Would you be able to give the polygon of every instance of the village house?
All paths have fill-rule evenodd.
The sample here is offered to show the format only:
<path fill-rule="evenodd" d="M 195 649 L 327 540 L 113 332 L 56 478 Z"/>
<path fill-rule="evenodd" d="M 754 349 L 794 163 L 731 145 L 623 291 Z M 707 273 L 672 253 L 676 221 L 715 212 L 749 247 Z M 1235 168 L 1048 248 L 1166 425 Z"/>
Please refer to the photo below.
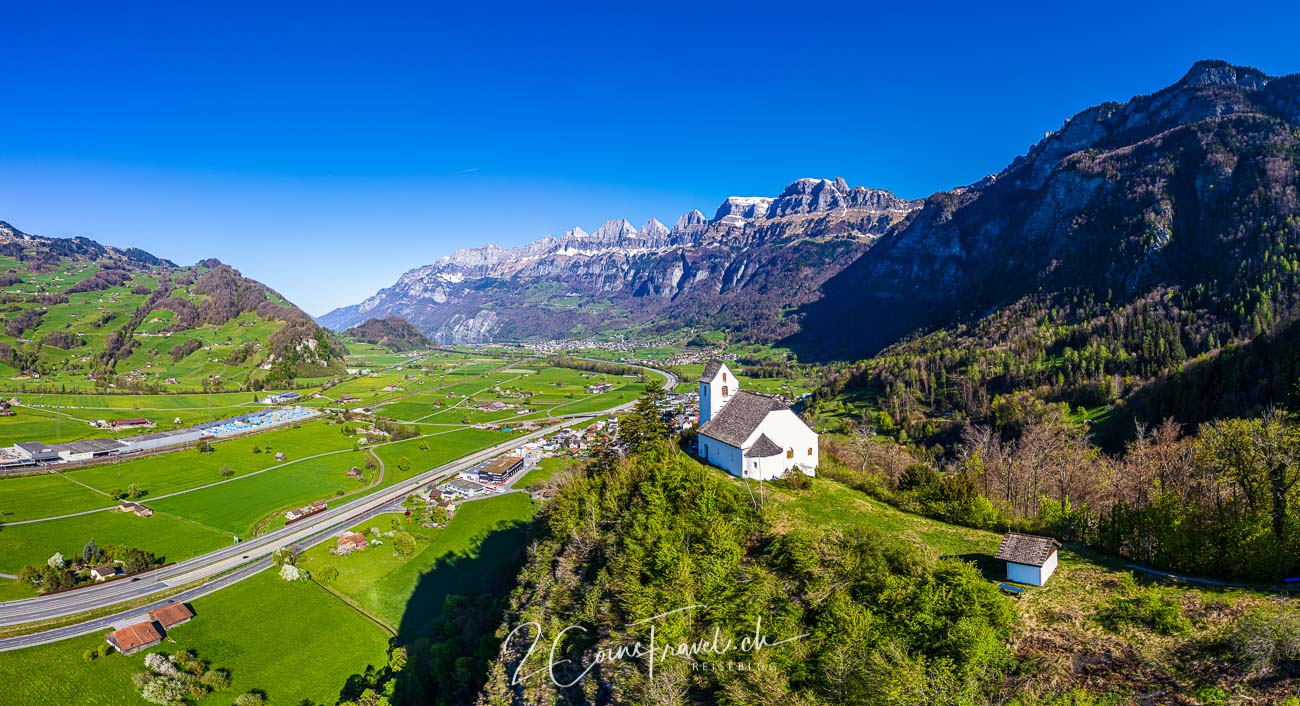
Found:
<path fill-rule="evenodd" d="M 1013 582 L 1037 586 L 1043 586 L 1057 568 L 1060 543 L 1056 540 L 1051 538 L 1008 532 L 1004 537 L 994 558 L 1007 561 L 1007 579 Z"/>
<path fill-rule="evenodd" d="M 94 566 L 90 571 L 90 575 L 93 580 L 97 582 L 101 582 L 118 575 L 118 567 L 112 565 Z"/>
<path fill-rule="evenodd" d="M 147 621 L 131 625 L 108 634 L 105 639 L 110 645 L 124 655 L 130 655 L 161 643 L 162 635 L 152 622 Z"/>
<path fill-rule="evenodd" d="M 327 510 L 328 506 L 325 501 L 315 501 L 309 505 L 285 512 L 286 524 L 292 523 L 314 514 Z"/>
<path fill-rule="evenodd" d="M 366 549 L 368 545 L 367 541 L 364 535 L 360 533 L 354 532 L 343 535 L 337 539 L 336 550 L 338 553 L 345 554 Z"/>
<path fill-rule="evenodd" d="M 715 360 L 707 365 L 699 380 L 698 454 L 705 461 L 738 477 L 768 480 L 779 478 L 792 468 L 810 476 L 815 475 L 818 464 L 818 435 L 786 405 L 774 397 L 741 391 L 737 380 L 725 364 Z"/>

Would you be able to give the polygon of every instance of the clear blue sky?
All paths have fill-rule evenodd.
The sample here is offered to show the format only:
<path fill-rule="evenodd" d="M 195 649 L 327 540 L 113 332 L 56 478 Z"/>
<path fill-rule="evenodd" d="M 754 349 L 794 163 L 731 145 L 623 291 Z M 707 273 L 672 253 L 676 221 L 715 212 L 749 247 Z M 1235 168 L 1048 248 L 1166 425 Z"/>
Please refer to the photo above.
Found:
<path fill-rule="evenodd" d="M 84 235 L 109 244 L 140 247 L 183 264 L 215 256 L 285 293 L 313 315 L 360 300 L 407 270 L 466 245 L 517 244 L 576 225 L 591 229 L 610 217 L 671 219 L 697 206 L 708 215 L 726 195 L 773 195 L 796 177 L 834 177 L 916 198 L 993 173 L 1073 113 L 1104 100 L 1122 100 L 1175 82 L 1197 58 L 1221 58 L 1276 74 L 1300 72 L 1298 3 L 1072 3 L 1062 11 L 1044 3 L 956 3 L 909 10 L 906 3 L 592 3 L 389 3 L 385 2 L 246 3 L 7 3 L 1 8 L 0 217 L 25 231 L 54 236 Z"/>

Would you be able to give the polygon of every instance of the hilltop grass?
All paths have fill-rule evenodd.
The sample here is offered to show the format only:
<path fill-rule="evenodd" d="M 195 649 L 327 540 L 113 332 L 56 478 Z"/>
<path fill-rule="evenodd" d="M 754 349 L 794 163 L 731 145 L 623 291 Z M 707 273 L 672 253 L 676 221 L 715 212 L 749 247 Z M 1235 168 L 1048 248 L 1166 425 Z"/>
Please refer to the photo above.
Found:
<path fill-rule="evenodd" d="M 228 669 L 233 679 L 231 690 L 210 695 L 197 703 L 207 706 L 229 704 L 238 694 L 255 689 L 264 691 L 271 703 L 334 703 L 350 674 L 362 673 L 368 665 L 380 666 L 385 662 L 388 635 L 382 629 L 311 582 L 286 583 L 269 570 L 192 603 L 195 620 L 170 630 L 163 644 L 148 651 L 171 654 L 188 649 L 216 668 Z M 82 652 L 102 644 L 103 636 L 96 635 L 0 654 L 0 681 L 6 684 L 4 703 L 19 706 L 73 703 L 95 706 L 143 703 L 130 682 L 131 674 L 144 671 L 142 652 L 128 657 L 116 654 L 87 663 L 81 657 Z"/>
<path fill-rule="evenodd" d="M 1169 694 L 1245 694 L 1258 687 L 1264 703 L 1286 686 L 1264 682 L 1246 688 L 1223 641 L 1243 615 L 1279 610 L 1278 596 L 1268 589 L 1168 582 L 1134 569 L 1123 560 L 1070 545 L 1059 550 L 1059 567 L 1044 587 L 1020 586 L 1025 592 L 1020 598 L 1007 597 L 1021 618 L 1011 643 L 1028 672 L 1020 677 L 1025 694 L 1083 693 L 1071 689 L 1084 689 L 1100 703 L 1128 703 L 1157 684 Z M 829 479 L 816 477 L 809 488 L 795 492 L 769 483 L 761 489 L 767 514 L 779 532 L 808 528 L 846 532 L 855 527 L 870 527 L 913 543 L 932 558 L 954 557 L 974 564 L 990 582 L 1006 582 L 1005 563 L 992 559 L 1002 538 L 1000 533 L 961 527 L 901 511 Z M 1077 659 L 1090 665 L 1084 673 L 1076 670 Z M 1159 615 L 1147 613 L 1149 605 L 1159 607 Z M 751 482 L 750 488 L 757 498 L 760 487 Z"/>

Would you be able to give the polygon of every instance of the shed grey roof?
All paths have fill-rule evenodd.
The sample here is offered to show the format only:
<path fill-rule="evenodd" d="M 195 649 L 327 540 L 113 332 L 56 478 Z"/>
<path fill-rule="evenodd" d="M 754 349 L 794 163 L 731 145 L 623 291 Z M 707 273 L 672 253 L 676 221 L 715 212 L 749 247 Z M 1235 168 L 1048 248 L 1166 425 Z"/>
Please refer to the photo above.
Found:
<path fill-rule="evenodd" d="M 1020 564 L 1041 567 L 1061 545 L 1057 540 L 1051 538 L 1008 532 L 1004 537 L 994 558 Z"/>
<path fill-rule="evenodd" d="M 93 439 L 88 440 L 69 442 L 52 446 L 57 451 L 77 454 L 86 453 L 104 453 L 127 446 L 119 441 L 112 439 Z"/>
<path fill-rule="evenodd" d="M 745 452 L 745 457 L 756 458 L 763 458 L 780 455 L 784 450 L 779 446 L 765 434 L 761 434 L 758 438 Z"/>
<path fill-rule="evenodd" d="M 700 382 L 711 382 L 718 373 L 723 365 L 722 361 L 716 360 L 710 360 L 706 365 L 699 379 Z"/>
<path fill-rule="evenodd" d="M 764 420 L 769 412 L 788 409 L 786 405 L 775 398 L 750 392 L 738 391 L 709 422 L 699 429 L 699 433 L 727 444 L 738 447 L 745 442 Z"/>

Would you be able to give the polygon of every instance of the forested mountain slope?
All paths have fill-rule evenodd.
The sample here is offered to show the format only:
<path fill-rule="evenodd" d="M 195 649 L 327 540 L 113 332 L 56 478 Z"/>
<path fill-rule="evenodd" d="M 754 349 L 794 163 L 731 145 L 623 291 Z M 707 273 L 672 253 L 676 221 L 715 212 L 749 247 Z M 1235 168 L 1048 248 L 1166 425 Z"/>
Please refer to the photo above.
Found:
<path fill-rule="evenodd" d="M 107 247 L 85 238 L 61 239 L 30 235 L 0 221 L 0 317 L 5 325 L 0 337 L 0 385 L 11 389 L 157 391 L 188 389 L 257 389 L 288 384 L 296 378 L 341 373 L 343 349 L 312 319 L 273 290 L 212 259 L 184 268 L 140 250 Z"/>

